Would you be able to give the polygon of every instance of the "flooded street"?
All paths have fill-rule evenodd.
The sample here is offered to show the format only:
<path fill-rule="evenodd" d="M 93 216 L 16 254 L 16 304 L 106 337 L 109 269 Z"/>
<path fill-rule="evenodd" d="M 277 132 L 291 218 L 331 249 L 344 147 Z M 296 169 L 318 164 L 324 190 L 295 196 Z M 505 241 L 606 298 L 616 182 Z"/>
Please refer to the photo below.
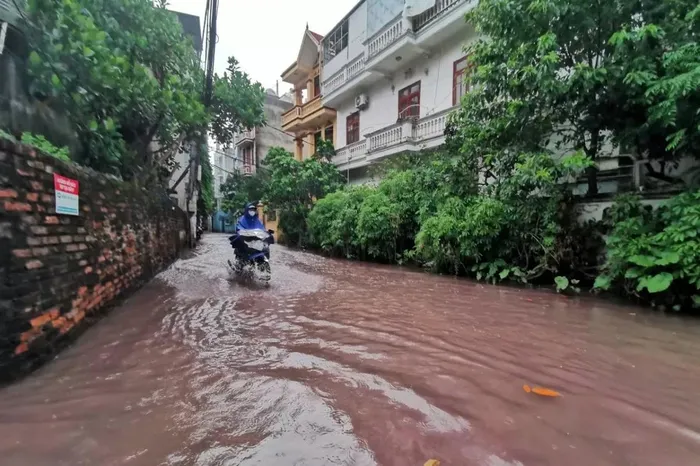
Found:
<path fill-rule="evenodd" d="M 570 299 L 547 292 L 490 286 L 396 268 L 327 259 L 278 247 L 272 249 L 273 278 L 269 289 L 231 282 L 224 262 L 232 254 L 225 235 L 209 235 L 193 256 L 179 261 L 85 333 L 77 342 L 33 375 L 0 391 L 0 463 L 4 465 L 372 465 L 421 466 L 430 458 L 440 459 L 442 465 L 568 465 L 698 465 L 700 454 L 700 322 L 659 315 L 590 298 Z M 523 390 L 524 383 L 561 391 L 561 398 L 541 397 Z"/>

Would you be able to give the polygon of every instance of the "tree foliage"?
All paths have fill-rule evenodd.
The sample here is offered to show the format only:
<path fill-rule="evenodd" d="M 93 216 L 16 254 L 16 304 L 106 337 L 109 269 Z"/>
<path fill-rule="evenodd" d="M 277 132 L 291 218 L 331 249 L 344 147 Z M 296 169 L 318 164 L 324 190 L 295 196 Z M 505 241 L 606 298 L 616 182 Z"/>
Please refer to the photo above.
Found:
<path fill-rule="evenodd" d="M 291 153 L 281 148 L 272 148 L 263 161 L 263 165 L 269 170 L 269 181 L 264 198 L 266 203 L 272 208 L 280 211 L 280 226 L 287 241 L 293 244 L 305 245 L 308 239 L 307 226 L 307 217 L 316 201 L 341 188 L 345 181 L 343 177 L 334 165 L 315 157 L 309 158 L 298 162 Z"/>
<path fill-rule="evenodd" d="M 214 139 L 229 142 L 230 132 L 241 127 L 251 127 L 263 121 L 262 87 L 251 84 L 246 75 L 237 70 L 235 59 L 229 59 L 229 71 L 222 77 L 216 76 L 212 111 L 208 112 L 201 101 L 204 77 L 191 41 L 185 37 L 175 14 L 165 9 L 162 1 L 157 8 L 148 0 L 30 0 L 28 4 L 28 37 L 32 51 L 29 58 L 32 91 L 66 112 L 76 132 L 81 147 L 74 157 L 78 162 L 101 171 L 120 174 L 126 178 L 152 180 L 155 174 L 169 174 L 174 168 L 173 157 L 185 141 L 198 141 L 205 135 L 210 123 Z"/>
<path fill-rule="evenodd" d="M 700 191 L 682 193 L 655 211 L 642 205 L 637 196 L 624 196 L 618 199 L 611 212 L 613 227 L 607 239 L 607 257 L 602 273 L 596 281 L 596 288 L 608 289 L 613 285 L 620 285 L 630 294 L 650 299 L 658 305 L 679 310 L 683 308 L 700 307 L 700 204 Z"/>
<path fill-rule="evenodd" d="M 451 123 L 450 144 L 479 161 L 487 181 L 503 170 L 508 174 L 522 152 L 584 152 L 592 161 L 611 148 L 610 142 L 633 143 L 640 156 L 663 160 L 672 159 L 692 147 L 698 134 L 696 104 L 687 106 L 689 97 L 697 95 L 697 5 L 689 0 L 640 1 L 636 0 L 573 2 L 569 0 L 482 0 L 468 18 L 483 38 L 469 45 L 469 57 L 474 67 L 470 79 L 471 89 Z M 588 194 L 597 194 L 596 168 L 588 168 Z M 681 112 L 687 117 L 682 122 L 676 118 Z"/>

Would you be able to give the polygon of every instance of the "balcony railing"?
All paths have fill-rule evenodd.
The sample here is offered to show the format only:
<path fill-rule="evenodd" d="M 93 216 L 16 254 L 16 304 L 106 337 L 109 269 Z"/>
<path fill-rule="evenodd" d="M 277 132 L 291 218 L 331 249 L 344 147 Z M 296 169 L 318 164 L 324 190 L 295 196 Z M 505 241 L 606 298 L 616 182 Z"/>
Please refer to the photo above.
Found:
<path fill-rule="evenodd" d="M 444 132 L 447 120 L 448 114 L 451 109 L 429 116 L 417 121 L 413 131 L 413 139 L 418 141 L 444 135 Z"/>
<path fill-rule="evenodd" d="M 445 14 L 450 10 L 459 4 L 467 0 L 437 0 L 435 5 L 426 11 L 413 18 L 413 30 L 416 32 L 435 20 L 437 18 Z"/>
<path fill-rule="evenodd" d="M 251 130 L 245 131 L 239 134 L 237 139 L 236 142 L 237 145 L 242 145 L 240 144 L 251 142 L 255 140 L 255 129 Z"/>
<path fill-rule="evenodd" d="M 381 31 L 373 38 L 369 41 L 367 47 L 368 53 L 368 57 L 371 58 L 378 54 L 395 42 L 407 32 L 408 32 L 404 26 L 404 22 L 403 17 L 399 17 L 385 29 Z"/>
<path fill-rule="evenodd" d="M 342 164 L 351 162 L 351 161 L 360 159 L 366 155 L 367 149 L 367 141 L 364 139 L 361 140 L 346 146 L 340 149 L 336 152 L 336 156 L 334 157 L 333 162 L 337 164 Z"/>
<path fill-rule="evenodd" d="M 327 96 L 332 92 L 339 88 L 359 74 L 365 69 L 365 59 L 364 53 L 352 62 L 346 65 L 338 72 L 330 78 L 323 82 L 322 93 Z"/>
<path fill-rule="evenodd" d="M 287 112 L 282 115 L 282 126 L 286 126 L 292 122 L 296 119 L 302 119 L 310 115 L 319 110 L 323 107 L 321 99 L 321 96 L 317 96 L 317 97 L 310 101 L 300 106 L 296 106 L 291 109 Z"/>
<path fill-rule="evenodd" d="M 404 142 L 404 133 L 403 131 L 404 123 L 398 123 L 384 129 L 369 135 L 368 137 L 369 143 L 369 152 L 371 152 Z"/>
<path fill-rule="evenodd" d="M 443 137 L 449 113 L 455 108 L 453 107 L 437 113 L 417 120 L 405 120 L 369 134 L 365 139 L 338 149 L 333 161 L 337 165 L 344 164 L 363 159 L 366 155 L 403 144 L 409 144 L 401 150 L 416 150 L 420 148 L 417 144 L 427 141 Z"/>
<path fill-rule="evenodd" d="M 255 166 L 251 164 L 244 164 L 243 167 L 243 174 L 249 176 L 249 175 L 253 175 L 255 172 Z"/>

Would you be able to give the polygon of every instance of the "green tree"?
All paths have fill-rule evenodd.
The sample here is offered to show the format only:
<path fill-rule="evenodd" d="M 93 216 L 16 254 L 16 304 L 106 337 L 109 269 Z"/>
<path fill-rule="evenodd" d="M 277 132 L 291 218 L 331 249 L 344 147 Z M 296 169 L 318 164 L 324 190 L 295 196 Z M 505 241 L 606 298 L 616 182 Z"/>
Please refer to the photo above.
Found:
<path fill-rule="evenodd" d="M 259 173 L 251 176 L 238 173 L 228 174 L 225 182 L 220 188 L 222 196 L 222 210 L 234 216 L 241 214 L 246 203 L 251 202 L 257 203 L 263 199 L 268 185 L 268 174 L 262 171 Z"/>
<path fill-rule="evenodd" d="M 317 158 L 310 158 L 300 162 L 294 159 L 292 154 L 281 148 L 272 148 L 262 163 L 269 171 L 269 180 L 265 196 L 265 200 L 271 208 L 280 210 L 280 226 L 287 241 L 293 244 L 305 245 L 307 241 L 307 217 L 315 202 L 330 193 L 339 190 L 344 184 L 344 178 L 334 165 Z"/>
<path fill-rule="evenodd" d="M 688 30 L 689 22 L 678 14 L 697 6 L 688 0 L 641 1 L 637 0 L 574 2 L 567 0 L 482 0 L 468 18 L 484 38 L 472 44 L 469 56 L 476 68 L 470 79 L 473 90 L 467 94 L 451 124 L 451 144 L 479 161 L 487 180 L 509 175 L 518 159 L 518 154 L 556 149 L 566 152 L 582 151 L 595 162 L 612 140 L 629 140 L 645 129 L 640 120 L 658 115 L 658 123 L 653 123 L 665 145 L 688 135 L 688 125 L 697 133 L 697 114 L 674 128 L 673 115 L 684 107 L 683 99 L 698 89 L 688 83 L 697 83 L 697 57 L 681 64 L 678 47 L 685 58 L 692 56 L 696 48 L 686 43 L 697 34 Z M 653 44 L 664 26 L 687 30 L 682 34 L 668 34 L 666 43 Z M 596 167 L 588 168 L 588 194 L 597 194 Z M 637 89 L 629 89 L 637 81 Z"/>
<path fill-rule="evenodd" d="M 190 40 L 185 37 L 175 14 L 165 9 L 163 1 L 155 8 L 150 0 L 30 0 L 28 4 L 29 42 L 33 50 L 28 58 L 32 91 L 66 112 L 75 128 L 80 145 L 74 160 L 101 171 L 121 174 L 126 178 L 138 178 L 145 182 L 156 176 L 167 177 L 174 167 L 173 158 L 184 142 L 198 142 L 203 138 L 210 123 L 214 139 L 221 142 L 230 141 L 230 132 L 243 127 L 251 127 L 263 122 L 262 91 L 260 85 L 253 85 L 245 74 L 237 70 L 235 59 L 229 59 L 229 68 L 223 77 L 215 77 L 214 102 L 209 113 L 201 101 L 204 75 Z"/>

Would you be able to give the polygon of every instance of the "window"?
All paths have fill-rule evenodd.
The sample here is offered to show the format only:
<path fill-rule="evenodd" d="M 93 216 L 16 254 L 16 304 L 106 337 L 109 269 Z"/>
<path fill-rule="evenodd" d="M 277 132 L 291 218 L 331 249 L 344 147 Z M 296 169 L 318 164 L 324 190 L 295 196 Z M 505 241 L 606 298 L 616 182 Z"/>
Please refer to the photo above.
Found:
<path fill-rule="evenodd" d="M 320 76 L 318 75 L 316 76 L 315 77 L 313 83 L 314 91 L 313 89 L 314 94 L 314 98 L 320 95 Z"/>
<path fill-rule="evenodd" d="M 334 132 L 333 126 L 327 126 L 325 129 L 325 140 L 331 142 L 329 143 L 333 143 L 334 141 L 334 137 L 333 130 Z"/>
<path fill-rule="evenodd" d="M 328 34 L 324 40 L 324 61 L 328 62 L 348 46 L 348 20 L 346 19 L 334 30 L 329 34 Z"/>
<path fill-rule="evenodd" d="M 244 165 L 248 166 L 252 166 L 254 164 L 252 147 L 248 146 L 243 149 L 243 161 Z"/>
<path fill-rule="evenodd" d="M 359 112 L 355 112 L 347 117 L 346 124 L 347 124 L 346 131 L 346 145 L 348 145 L 359 141 L 360 137 L 360 123 L 359 119 L 360 117 Z"/>
<path fill-rule="evenodd" d="M 454 62 L 453 68 L 453 105 L 456 105 L 460 103 L 462 97 L 469 91 L 467 78 L 468 73 L 472 68 L 473 64 L 468 62 L 468 57 L 464 57 Z"/>
<path fill-rule="evenodd" d="M 420 93 L 421 85 L 420 81 L 399 91 L 399 100 L 398 105 L 399 119 L 414 118 L 418 118 L 420 115 Z"/>

